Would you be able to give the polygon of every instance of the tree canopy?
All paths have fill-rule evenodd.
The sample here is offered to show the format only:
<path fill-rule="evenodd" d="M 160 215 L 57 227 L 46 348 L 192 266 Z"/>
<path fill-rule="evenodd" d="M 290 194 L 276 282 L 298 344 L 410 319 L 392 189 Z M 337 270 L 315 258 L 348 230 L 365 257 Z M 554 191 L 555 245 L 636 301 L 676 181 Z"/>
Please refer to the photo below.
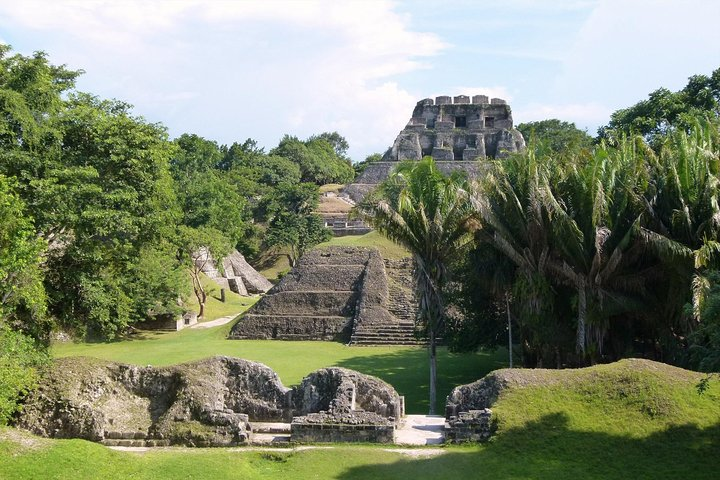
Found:
<path fill-rule="evenodd" d="M 663 142 L 663 137 L 674 127 L 687 131 L 691 130 L 697 118 L 702 117 L 717 118 L 720 114 L 720 67 L 709 76 L 703 75 L 695 75 L 689 78 L 686 86 L 681 90 L 674 92 L 664 88 L 660 88 L 650 93 L 647 99 L 642 100 L 627 108 L 618 110 L 611 115 L 610 122 L 598 130 L 599 138 L 612 138 L 622 134 L 638 134 L 644 136 L 654 148 L 659 149 Z"/>

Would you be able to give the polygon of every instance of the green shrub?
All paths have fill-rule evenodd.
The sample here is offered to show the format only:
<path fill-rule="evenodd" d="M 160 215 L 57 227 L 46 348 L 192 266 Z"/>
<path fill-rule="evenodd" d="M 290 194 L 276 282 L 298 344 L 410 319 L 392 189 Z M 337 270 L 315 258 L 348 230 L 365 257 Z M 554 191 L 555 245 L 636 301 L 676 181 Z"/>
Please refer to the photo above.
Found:
<path fill-rule="evenodd" d="M 13 414 L 20 409 L 19 401 L 36 385 L 40 370 L 50 359 L 43 347 L 37 347 L 31 338 L 10 329 L 0 321 L 0 425 L 6 425 Z"/>

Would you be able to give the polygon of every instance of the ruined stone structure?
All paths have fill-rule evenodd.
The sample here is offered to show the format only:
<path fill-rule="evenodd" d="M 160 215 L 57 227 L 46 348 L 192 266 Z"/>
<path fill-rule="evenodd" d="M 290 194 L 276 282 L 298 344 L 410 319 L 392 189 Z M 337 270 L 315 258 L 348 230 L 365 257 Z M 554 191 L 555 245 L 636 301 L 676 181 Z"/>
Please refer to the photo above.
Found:
<path fill-rule="evenodd" d="M 447 173 L 454 170 L 462 170 L 472 177 L 479 175 L 479 161 L 487 157 L 500 158 L 510 153 L 520 151 L 526 147 L 522 136 L 514 127 L 511 110 L 504 100 L 480 95 L 471 96 L 462 95 L 454 97 L 441 96 L 433 100 L 428 98 L 417 103 L 411 118 L 381 162 L 370 164 L 354 183 L 345 187 L 344 194 L 355 201 L 359 201 L 387 177 L 397 165 L 397 161 L 418 160 L 426 156 L 433 156 L 439 169 Z"/>
<path fill-rule="evenodd" d="M 504 369 L 492 372 L 481 379 L 469 384 L 459 386 L 453 389 L 446 401 L 445 423 L 445 437 L 447 442 L 455 443 L 470 442 L 480 442 L 488 440 L 494 432 L 496 427 L 493 421 L 491 406 L 497 401 L 502 391 L 511 385 L 529 383 L 535 379 L 529 378 L 522 378 L 515 375 L 513 370 Z"/>
<path fill-rule="evenodd" d="M 483 442 L 488 440 L 493 434 L 495 427 L 492 421 L 492 411 L 487 408 L 479 410 L 471 410 L 467 412 L 461 412 L 456 416 L 452 416 L 446 420 L 445 429 L 445 441 L 451 443 L 478 442 Z"/>
<path fill-rule="evenodd" d="M 182 314 L 176 314 L 168 313 L 156 315 L 150 319 L 143 322 L 140 326 L 141 328 L 146 330 L 167 331 L 178 331 L 192 326 L 198 323 L 198 313 L 190 311 Z"/>
<path fill-rule="evenodd" d="M 472 161 L 486 157 L 498 157 L 521 150 L 524 146 L 522 135 L 514 129 L 511 110 L 504 100 L 494 98 L 490 101 L 487 96 L 481 95 L 470 97 L 462 95 L 454 97 L 444 96 L 437 97 L 435 101 L 428 99 L 421 100 L 416 106 L 408 124 L 398 136 L 384 160 L 389 161 L 418 160 L 426 156 L 431 156 L 437 161 Z"/>
<path fill-rule="evenodd" d="M 392 442 L 396 425 L 403 414 L 403 400 L 392 387 L 377 378 L 340 368 L 321 369 L 307 376 L 299 386 L 291 389 L 282 385 L 276 373 L 263 364 L 230 357 L 216 357 L 181 365 L 160 368 L 131 366 L 82 357 L 58 359 L 35 391 L 28 397 L 17 425 L 41 436 L 57 438 L 80 438 L 100 442 L 109 446 L 227 446 L 251 443 L 255 434 L 254 424 L 293 421 L 291 441 L 323 441 L 327 438 L 337 441 L 359 441 Z"/>
<path fill-rule="evenodd" d="M 223 259 L 222 264 L 222 271 L 216 267 L 216 263 L 206 248 L 201 248 L 194 256 L 194 261 L 202 271 L 211 279 L 222 287 L 244 296 L 251 294 L 257 294 L 264 293 L 272 288 L 272 284 L 252 267 L 238 251 L 234 250 Z"/>
<path fill-rule="evenodd" d="M 361 235 L 369 233 L 372 229 L 359 219 L 349 218 L 350 211 L 355 204 L 347 197 L 338 195 L 337 192 L 332 191 L 323 193 L 320 198 L 319 205 L 316 213 L 322 216 L 326 228 L 331 229 L 334 236 Z"/>
<path fill-rule="evenodd" d="M 412 292 L 409 262 L 390 262 L 390 269 L 377 250 L 357 247 L 332 247 L 315 249 L 303 256 L 291 271 L 239 320 L 231 331 L 230 338 L 237 339 L 330 340 L 354 344 L 415 344 L 414 326 L 415 310 Z"/>

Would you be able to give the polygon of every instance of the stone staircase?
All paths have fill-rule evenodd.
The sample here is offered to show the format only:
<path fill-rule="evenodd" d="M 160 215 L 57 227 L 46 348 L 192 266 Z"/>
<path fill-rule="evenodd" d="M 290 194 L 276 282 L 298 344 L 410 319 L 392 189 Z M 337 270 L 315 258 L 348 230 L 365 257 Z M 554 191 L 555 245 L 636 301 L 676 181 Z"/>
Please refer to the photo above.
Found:
<path fill-rule="evenodd" d="M 427 343 L 416 335 L 415 324 L 416 308 L 412 285 L 412 259 L 395 260 L 384 259 L 385 268 L 388 280 L 388 300 L 386 306 L 394 321 L 390 322 L 365 322 L 357 326 L 351 338 L 351 344 L 356 345 L 422 345 Z"/>
<path fill-rule="evenodd" d="M 104 433 L 104 438 L 100 443 L 109 447 L 161 447 L 170 445 L 169 439 L 153 438 L 144 432 L 123 432 L 109 431 Z"/>
<path fill-rule="evenodd" d="M 358 328 L 353 334 L 351 342 L 354 345 L 424 345 L 423 341 L 416 338 L 414 332 L 414 323 L 410 322 L 399 322 L 395 324 L 373 325 L 367 325 L 362 328 Z"/>

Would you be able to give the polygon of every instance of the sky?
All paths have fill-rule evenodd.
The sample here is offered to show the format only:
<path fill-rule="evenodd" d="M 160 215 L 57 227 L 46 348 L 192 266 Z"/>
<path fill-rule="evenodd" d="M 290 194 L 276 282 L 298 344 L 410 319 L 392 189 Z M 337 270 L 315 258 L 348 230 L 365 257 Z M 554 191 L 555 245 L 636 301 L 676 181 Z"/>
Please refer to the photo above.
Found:
<path fill-rule="evenodd" d="M 692 74 L 709 74 L 720 66 L 720 0 L 473 0 L 355 1 L 93 0 L 0 0 L 0 40 L 25 55 L 44 50 L 52 63 L 86 71 L 76 83 L 79 90 L 132 103 L 136 114 L 166 126 L 172 138 L 191 132 L 225 145 L 252 138 L 269 151 L 286 133 L 303 139 L 325 131 L 337 131 L 349 141 L 351 159 L 358 161 L 391 145 L 419 100 L 440 95 L 483 94 L 508 100 L 516 123 L 555 118 L 571 122 L 593 135 L 615 110 L 632 105 L 659 87 L 680 90 Z"/>

